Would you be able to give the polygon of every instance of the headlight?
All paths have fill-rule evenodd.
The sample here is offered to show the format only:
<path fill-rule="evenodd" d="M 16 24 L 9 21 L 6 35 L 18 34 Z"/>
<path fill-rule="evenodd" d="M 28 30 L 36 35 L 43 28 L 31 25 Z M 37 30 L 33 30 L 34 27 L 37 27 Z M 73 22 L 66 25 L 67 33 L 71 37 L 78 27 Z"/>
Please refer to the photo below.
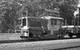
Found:
<path fill-rule="evenodd" d="M 29 36 L 29 30 L 25 30 L 24 32 L 23 30 L 23 36 Z"/>

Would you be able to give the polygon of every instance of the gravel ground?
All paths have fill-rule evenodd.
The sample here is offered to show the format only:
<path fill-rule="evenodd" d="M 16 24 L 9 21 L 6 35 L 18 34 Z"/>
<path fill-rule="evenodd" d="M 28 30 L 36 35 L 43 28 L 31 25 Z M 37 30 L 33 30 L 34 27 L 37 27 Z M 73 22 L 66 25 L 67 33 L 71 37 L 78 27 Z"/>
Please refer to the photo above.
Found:
<path fill-rule="evenodd" d="M 3 40 L 19 40 L 20 38 L 20 34 L 18 33 L 0 33 L 0 41 Z"/>
<path fill-rule="evenodd" d="M 51 50 L 55 49 L 68 47 L 75 46 L 80 46 L 80 39 L 68 39 L 66 40 L 54 40 L 46 41 L 42 41 L 28 42 L 23 42 L 15 43 L 11 43 L 1 44 L 0 46 L 0 50 Z"/>

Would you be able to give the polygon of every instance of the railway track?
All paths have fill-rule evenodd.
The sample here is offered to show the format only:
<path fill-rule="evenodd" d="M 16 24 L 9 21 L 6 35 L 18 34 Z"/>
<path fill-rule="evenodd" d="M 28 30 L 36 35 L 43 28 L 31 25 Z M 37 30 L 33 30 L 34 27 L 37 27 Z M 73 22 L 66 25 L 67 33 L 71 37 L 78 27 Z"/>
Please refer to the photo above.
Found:
<path fill-rule="evenodd" d="M 80 46 L 72 46 L 70 47 L 61 48 L 53 49 L 49 49 L 52 50 L 65 50 L 69 49 L 80 48 Z"/>
<path fill-rule="evenodd" d="M 61 39 L 34 39 L 22 40 L 6 40 L 0 41 L 0 44 L 7 43 L 13 43 L 24 42 L 31 42 L 40 41 L 44 41 L 55 40 L 60 40 L 71 39 L 80 39 L 78 38 L 63 38 Z"/>

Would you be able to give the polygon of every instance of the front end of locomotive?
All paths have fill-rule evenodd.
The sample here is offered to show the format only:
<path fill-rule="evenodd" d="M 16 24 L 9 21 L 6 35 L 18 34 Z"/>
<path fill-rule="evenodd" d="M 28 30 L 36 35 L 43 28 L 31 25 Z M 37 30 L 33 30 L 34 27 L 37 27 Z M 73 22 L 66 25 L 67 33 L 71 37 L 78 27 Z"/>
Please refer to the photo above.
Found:
<path fill-rule="evenodd" d="M 29 37 L 29 31 L 28 22 L 28 18 L 27 17 L 23 17 L 19 20 L 21 20 L 21 33 L 20 37 L 21 39 L 25 39 Z"/>
<path fill-rule="evenodd" d="M 20 38 L 24 39 L 22 38 L 28 38 L 29 36 L 29 28 L 25 26 L 22 28 L 21 29 L 21 34 Z"/>

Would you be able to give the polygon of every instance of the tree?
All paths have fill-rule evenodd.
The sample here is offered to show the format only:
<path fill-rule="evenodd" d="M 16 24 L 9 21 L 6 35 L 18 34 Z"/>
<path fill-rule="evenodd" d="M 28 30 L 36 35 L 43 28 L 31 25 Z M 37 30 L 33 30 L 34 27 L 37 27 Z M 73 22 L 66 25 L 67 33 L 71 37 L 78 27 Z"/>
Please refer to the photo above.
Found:
<path fill-rule="evenodd" d="M 2 22 L 1 24 L 0 22 L 2 32 L 7 32 L 9 30 L 15 30 L 17 25 L 18 25 L 18 20 L 17 22 L 18 18 L 24 16 L 22 15 L 26 13 L 24 12 L 28 12 L 26 14 L 26 16 L 35 17 L 48 16 L 46 15 L 55 16 L 59 17 L 57 16 L 62 17 L 65 19 L 70 21 L 67 22 L 69 23 L 67 24 L 71 24 L 70 20 L 71 21 L 72 18 L 73 20 L 73 13 L 75 9 L 75 6 L 73 5 L 76 5 L 75 0 L 64 1 L 60 0 L 59 1 L 55 0 L 5 0 L 7 1 L 2 2 L 4 1 L 0 2 L 0 18 Z"/>
<path fill-rule="evenodd" d="M 65 1 L 59 6 L 60 10 L 60 16 L 64 18 L 66 21 L 67 19 L 67 24 L 71 25 L 72 23 L 73 18 L 74 20 L 74 14 L 73 14 L 76 9 L 77 3 L 77 2 L 73 0 L 68 0 L 70 1 Z"/>
<path fill-rule="evenodd" d="M 12 3 L 14 2 L 2 2 L 0 5 L 1 5 L 1 9 L 0 7 L 1 12 L 1 16 L 0 17 L 3 19 L 1 25 L 2 29 L 0 30 L 3 32 L 8 32 L 8 30 L 15 30 L 15 26 L 17 25 L 17 21 L 18 15 L 16 12 L 18 11 L 18 5 L 14 4 Z"/>

